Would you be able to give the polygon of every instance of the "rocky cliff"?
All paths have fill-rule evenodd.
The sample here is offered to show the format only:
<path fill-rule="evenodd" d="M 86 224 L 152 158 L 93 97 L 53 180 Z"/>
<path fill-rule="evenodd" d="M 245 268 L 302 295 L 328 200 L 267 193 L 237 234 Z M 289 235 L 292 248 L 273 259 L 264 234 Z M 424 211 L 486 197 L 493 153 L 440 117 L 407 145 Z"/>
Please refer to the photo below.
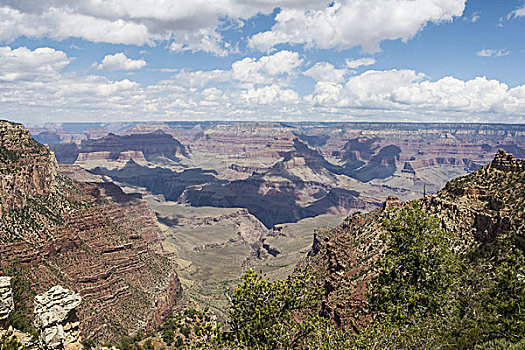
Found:
<path fill-rule="evenodd" d="M 0 120 L 0 212 L 22 208 L 27 204 L 27 198 L 31 196 L 40 195 L 47 195 L 53 190 L 53 186 L 57 172 L 57 164 L 52 153 L 45 147 L 34 140 L 29 133 L 21 124 L 16 124 Z"/>
<path fill-rule="evenodd" d="M 0 193 L 3 211 L 0 220 L 0 253 L 2 266 L 14 261 L 27 267 L 37 293 L 59 284 L 78 292 L 84 300 L 78 311 L 83 337 L 104 341 L 148 327 L 155 327 L 174 306 L 181 292 L 174 262 L 166 257 L 160 245 L 161 233 L 156 224 L 155 216 L 143 201 L 136 197 L 125 195 L 116 185 L 93 182 L 78 182 L 60 173 L 52 153 L 45 147 L 37 143 L 21 125 L 2 121 L 0 137 L 2 141 L 0 152 L 3 156 L 0 161 L 1 178 L 3 186 Z"/>
<path fill-rule="evenodd" d="M 525 248 L 525 159 L 517 159 L 500 149 L 492 162 L 488 165 L 468 175 L 449 181 L 443 189 L 434 195 L 427 196 L 420 201 L 422 208 L 427 212 L 440 218 L 444 229 L 455 233 L 460 244 L 456 249 L 470 249 L 485 242 L 490 241 L 503 232 L 513 232 L 517 234 L 518 243 Z M 396 197 L 389 197 L 382 208 L 366 214 L 359 213 L 347 218 L 342 225 L 334 229 L 320 229 L 316 232 L 312 249 L 305 263 L 315 269 L 325 291 L 325 298 L 322 305 L 322 311 L 343 326 L 357 329 L 367 323 L 369 317 L 366 311 L 366 292 L 368 283 L 372 277 L 374 264 L 381 255 L 383 249 L 382 232 L 382 222 L 389 210 L 403 205 Z"/>

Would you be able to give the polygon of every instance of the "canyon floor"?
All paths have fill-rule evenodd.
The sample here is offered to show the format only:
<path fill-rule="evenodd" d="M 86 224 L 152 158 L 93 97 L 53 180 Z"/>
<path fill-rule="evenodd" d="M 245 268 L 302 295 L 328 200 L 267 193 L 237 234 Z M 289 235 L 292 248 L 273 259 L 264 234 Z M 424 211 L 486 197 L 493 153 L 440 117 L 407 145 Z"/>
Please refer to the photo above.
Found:
<path fill-rule="evenodd" d="M 292 272 L 298 261 L 305 257 L 312 246 L 314 229 L 321 226 L 335 227 L 343 221 L 344 216 L 334 215 L 322 215 L 315 218 L 302 219 L 298 222 L 279 225 L 278 230 L 265 232 L 252 216 L 243 209 L 236 209 L 205 207 L 193 208 L 173 202 L 159 201 L 152 197 L 146 197 L 147 203 L 156 213 L 162 230 L 167 237 L 164 248 L 176 255 L 180 280 L 186 297 L 203 307 L 208 307 L 219 315 L 223 315 L 228 303 L 228 296 L 239 282 L 239 276 L 248 268 L 263 272 L 271 279 L 283 279 Z M 264 233 L 264 244 L 267 249 L 249 243 L 250 238 L 244 239 L 243 236 L 257 236 Z"/>

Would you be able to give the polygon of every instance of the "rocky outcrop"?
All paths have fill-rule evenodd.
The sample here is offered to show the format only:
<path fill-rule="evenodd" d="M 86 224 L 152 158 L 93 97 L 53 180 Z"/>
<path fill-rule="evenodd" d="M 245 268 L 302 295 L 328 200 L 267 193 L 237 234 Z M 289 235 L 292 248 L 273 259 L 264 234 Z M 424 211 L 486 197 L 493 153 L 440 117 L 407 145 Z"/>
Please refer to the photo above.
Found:
<path fill-rule="evenodd" d="M 455 234 L 458 239 L 457 251 L 465 251 L 485 242 L 489 242 L 499 235 L 508 232 L 515 233 L 518 245 L 525 249 L 525 173 L 524 169 L 525 159 L 517 159 L 501 150 L 490 164 L 468 175 L 449 181 L 443 189 L 434 195 L 428 195 L 419 202 L 423 210 L 439 219 L 444 229 Z M 405 205 L 394 197 L 389 197 L 380 209 L 365 214 L 357 213 L 346 219 L 342 225 L 334 229 L 320 229 L 316 231 L 312 249 L 305 263 L 313 268 L 325 291 L 322 312 L 344 327 L 358 329 L 367 324 L 370 318 L 367 308 L 367 286 L 374 273 L 374 266 L 385 246 L 381 237 L 383 230 L 382 223 L 390 210 Z"/>
<path fill-rule="evenodd" d="M 59 286 L 55 286 L 46 292 L 35 297 L 34 306 L 34 324 L 36 328 L 40 333 L 40 342 L 44 349 L 55 349 L 74 350 L 83 348 L 80 337 L 79 324 L 79 320 L 76 314 L 76 309 L 80 304 L 82 299 L 79 294 Z"/>
<path fill-rule="evenodd" d="M 396 197 L 394 196 L 388 196 L 386 200 L 383 205 L 383 210 L 387 210 L 398 207 L 401 207 L 402 205 L 401 201 Z"/>
<path fill-rule="evenodd" d="M 503 149 L 499 149 L 491 165 L 492 168 L 507 172 L 516 172 L 525 171 L 525 159 L 517 159 L 511 154 L 506 153 Z"/>
<path fill-rule="evenodd" d="M 11 277 L 5 276 L 0 276 L 0 323 L 8 318 L 11 313 L 14 309 L 14 303 L 11 285 Z"/>
<path fill-rule="evenodd" d="M 53 185 L 57 172 L 57 164 L 52 153 L 45 147 L 34 140 L 29 132 L 22 125 L 0 120 L 0 213 L 4 211 L 18 209 L 26 205 L 28 196 L 47 195 L 53 190 Z"/>

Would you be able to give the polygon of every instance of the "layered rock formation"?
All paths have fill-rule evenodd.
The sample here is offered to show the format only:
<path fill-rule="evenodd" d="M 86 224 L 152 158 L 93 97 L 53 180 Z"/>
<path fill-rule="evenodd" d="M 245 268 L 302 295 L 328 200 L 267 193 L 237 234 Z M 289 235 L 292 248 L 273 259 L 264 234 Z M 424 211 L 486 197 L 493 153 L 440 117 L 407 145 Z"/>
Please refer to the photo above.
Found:
<path fill-rule="evenodd" d="M 56 349 L 73 350 L 82 349 L 79 327 L 79 321 L 76 312 L 76 308 L 80 305 L 82 298 L 76 293 L 60 286 L 54 286 L 50 290 L 35 297 L 34 306 L 34 324 L 40 334 L 40 342 L 44 349 Z"/>
<path fill-rule="evenodd" d="M 35 283 L 36 292 L 41 292 L 57 284 L 78 291 L 84 301 L 77 311 L 81 322 L 80 330 L 84 338 L 106 341 L 149 327 L 155 327 L 174 306 L 181 292 L 174 262 L 167 258 L 160 245 L 161 235 L 153 213 L 144 202 L 135 196 L 126 195 L 115 185 L 96 182 L 77 182 L 60 173 L 51 153 L 32 139 L 30 134 L 19 125 L 3 122 L 1 139 L 11 141 L 2 143 L 0 154 L 25 154 L 21 157 L 1 158 L 0 169 L 10 169 L 8 180 L 2 173 L 2 181 L 11 181 L 20 185 L 17 190 L 4 188 L 0 198 L 5 203 L 0 221 L 0 247 L 1 265 L 14 261 L 25 265 Z M 68 169 L 68 175 L 73 173 L 75 169 Z"/>
<path fill-rule="evenodd" d="M 0 323 L 8 318 L 11 313 L 14 309 L 14 304 L 11 286 L 11 277 L 5 276 L 0 276 Z"/>
<path fill-rule="evenodd" d="M 57 164 L 52 153 L 45 147 L 34 140 L 21 124 L 16 124 L 0 120 L 0 212 L 17 209 L 24 207 L 27 203 L 28 196 L 43 195 L 47 195 L 53 190 L 53 186 L 57 172 Z"/>
<path fill-rule="evenodd" d="M 75 143 L 53 145 L 61 162 L 72 162 L 123 183 L 144 188 L 154 194 L 161 194 L 168 200 L 184 202 L 194 206 L 240 207 L 246 208 L 267 226 L 325 213 L 348 213 L 360 209 L 372 209 L 381 205 L 382 199 L 392 194 L 404 200 L 416 198 L 425 192 L 434 193 L 452 178 L 477 169 L 489 162 L 494 151 L 501 148 L 525 154 L 525 129 L 522 125 L 349 123 L 291 123 L 181 122 L 117 123 L 103 126 L 89 125 L 59 125 L 37 130 L 53 143 L 46 130 L 69 139 L 73 130 L 85 139 Z M 183 152 L 191 147 L 192 157 L 185 157 Z M 291 209 L 287 212 L 280 203 Z M 347 196 L 357 191 L 358 196 Z"/>
<path fill-rule="evenodd" d="M 525 248 L 525 159 L 517 159 L 500 149 L 490 164 L 470 174 L 448 182 L 444 189 L 433 195 L 426 196 L 421 202 L 422 208 L 427 212 L 440 218 L 444 229 L 455 233 L 461 243 L 458 249 L 469 249 L 482 243 L 493 240 L 496 236 L 505 232 L 512 232 L 517 234 L 518 243 Z M 320 229 L 316 232 L 313 246 L 306 263 L 318 272 L 317 276 L 325 290 L 325 298 L 322 305 L 323 312 L 345 327 L 357 329 L 367 323 L 369 317 L 366 311 L 366 292 L 368 283 L 373 275 L 373 266 L 381 255 L 384 245 L 381 236 L 383 232 L 382 223 L 389 210 L 403 205 L 396 197 L 387 198 L 382 208 L 366 214 L 358 213 L 346 219 L 342 225 L 334 229 Z"/>
<path fill-rule="evenodd" d="M 91 159 L 103 159 L 116 160 L 122 157 L 134 158 L 150 159 L 156 156 L 161 156 L 176 161 L 178 160 L 177 156 L 189 157 L 189 149 L 171 136 L 160 130 L 150 133 L 141 134 L 122 135 L 122 136 L 111 133 L 107 136 L 99 139 L 89 140 L 82 140 L 78 145 L 74 143 L 58 145 L 51 143 L 51 148 L 55 151 L 57 159 L 61 163 L 71 164 L 78 160 L 83 161 Z"/>

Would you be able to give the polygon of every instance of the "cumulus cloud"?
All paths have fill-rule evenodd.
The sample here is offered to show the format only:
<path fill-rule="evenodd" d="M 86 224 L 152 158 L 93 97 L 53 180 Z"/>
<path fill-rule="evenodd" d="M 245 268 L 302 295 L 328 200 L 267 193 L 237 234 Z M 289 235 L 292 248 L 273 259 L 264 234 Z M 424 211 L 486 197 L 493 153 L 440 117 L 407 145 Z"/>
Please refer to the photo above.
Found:
<path fill-rule="evenodd" d="M 203 29 L 199 31 L 187 33 L 183 32 L 179 32 L 175 37 L 176 38 L 169 47 L 170 51 L 177 52 L 195 52 L 199 51 L 212 53 L 218 56 L 225 56 L 232 52 L 229 43 L 223 43 L 222 38 L 217 32 L 207 29 Z"/>
<path fill-rule="evenodd" d="M 380 50 L 379 43 L 384 40 L 393 40 L 400 39 L 406 42 L 424 27 L 428 22 L 439 23 L 445 21 L 451 21 L 454 17 L 461 16 L 465 8 L 465 0 L 400 0 L 396 1 L 384 0 L 342 0 L 320 9 L 309 9 L 283 8 L 275 18 L 276 24 L 268 31 L 256 34 L 249 41 L 250 47 L 265 51 L 272 49 L 276 45 L 284 43 L 295 44 L 304 44 L 308 47 L 312 47 L 324 49 L 346 49 L 358 46 L 369 52 L 376 52 Z"/>
<path fill-rule="evenodd" d="M 12 73 L 33 72 L 34 78 L 0 80 L 0 100 L 5 116 L 12 116 L 30 121 L 44 122 L 48 118 L 58 118 L 62 120 L 102 120 L 127 119 L 156 120 L 174 116 L 182 119 L 200 117 L 229 118 L 233 116 L 256 119 L 270 113 L 274 116 L 281 116 L 283 112 L 294 114 L 299 108 L 297 103 L 302 99 L 297 92 L 285 86 L 288 77 L 298 73 L 302 60 L 297 53 L 287 51 L 257 58 L 253 58 L 239 66 L 234 63 L 230 70 L 194 71 L 178 70 L 171 78 L 149 86 L 145 86 L 127 79 L 119 80 L 110 80 L 104 77 L 95 75 L 79 75 L 62 71 L 70 59 L 62 52 L 49 49 L 32 51 L 25 48 L 16 51 L 9 48 L 2 48 L 0 56 L 4 65 L 0 69 L 0 78 Z M 261 83 L 246 82 L 247 76 L 242 72 L 245 65 L 264 78 Z M 234 71 L 239 74 L 238 79 L 233 78 Z M 49 62 L 49 66 L 41 65 L 44 61 Z M 47 59 L 34 59 L 40 55 Z M 17 63 L 18 67 L 12 67 L 12 63 Z M 13 52 L 22 52 L 15 56 Z"/>
<path fill-rule="evenodd" d="M 94 42 L 134 45 L 153 45 L 161 41 L 168 41 L 170 50 L 178 52 L 189 51 L 201 51 L 223 56 L 237 49 L 223 39 L 222 30 L 232 26 L 242 26 L 245 20 L 259 14 L 271 14 L 278 5 L 280 12 L 276 18 L 276 23 L 270 31 L 257 34 L 250 39 L 251 47 L 266 51 L 281 43 L 304 44 L 310 47 L 343 49 L 360 45 L 368 51 L 377 51 L 381 40 L 410 39 L 429 22 L 437 23 L 450 20 L 462 14 L 466 0 L 342 0 L 334 3 L 326 0 L 287 0 L 278 4 L 267 0 L 227 0 L 223 1 L 207 0 L 182 1 L 162 0 L 114 0 L 110 1 L 90 0 L 51 0 L 45 1 L 23 0 L 5 0 L 0 3 L 0 41 L 9 43 L 21 36 L 41 38 L 46 37 L 59 40 L 75 37 Z"/>
<path fill-rule="evenodd" d="M 476 55 L 482 57 L 493 57 L 491 56 L 501 57 L 506 56 L 510 54 L 511 53 L 507 50 L 499 49 L 501 50 L 487 49 L 483 49 L 476 52 Z"/>
<path fill-rule="evenodd" d="M 75 12 L 65 7 L 50 7 L 38 12 L 23 8 L 29 12 L 23 12 L 19 9 L 6 6 L 0 8 L 0 16 L 2 20 L 0 27 L 0 41 L 10 42 L 21 36 L 34 37 L 38 38 L 47 37 L 58 40 L 62 40 L 72 37 L 76 37 L 95 42 L 103 42 L 117 44 L 128 44 L 143 45 L 152 43 L 150 34 L 146 25 L 117 18 L 100 18 Z M 21 0 L 20 6 L 30 2 Z"/>
<path fill-rule="evenodd" d="M 224 70 L 200 71 L 193 71 L 179 70 L 171 79 L 163 82 L 173 83 L 179 86 L 189 87 L 202 88 L 212 83 L 215 84 L 220 84 L 225 83 L 231 81 L 231 72 Z"/>
<path fill-rule="evenodd" d="M 348 68 L 352 69 L 356 69 L 362 66 L 368 66 L 373 65 L 377 62 L 374 58 L 370 58 L 366 57 L 368 58 L 363 58 L 352 60 L 349 59 L 345 60 L 345 63 Z"/>
<path fill-rule="evenodd" d="M 65 53 L 48 47 L 44 47 L 33 50 L 23 47 L 12 49 L 9 47 L 0 47 L 0 81 L 40 80 L 47 78 L 53 78 L 69 64 L 72 59 L 67 57 Z"/>
<path fill-rule="evenodd" d="M 79 76 L 74 73 L 64 73 L 64 69 L 71 61 L 64 52 L 45 47 L 33 50 L 23 47 L 12 49 L 8 47 L 0 47 L 0 102 L 6 115 L 11 115 L 17 118 L 25 116 L 30 120 L 34 118 L 47 118 L 43 115 L 53 116 L 62 115 L 66 118 L 70 115 L 87 114 L 94 111 L 98 113 L 113 113 L 118 110 L 128 110 L 136 112 L 134 109 L 145 96 L 140 85 L 127 79 L 114 81 L 98 76 Z M 44 109 L 52 113 L 43 113 Z"/>
<path fill-rule="evenodd" d="M 490 80 L 484 77 L 478 77 L 469 81 L 465 81 L 452 77 L 445 77 L 436 81 L 429 80 L 424 74 L 409 70 L 400 70 L 378 71 L 370 70 L 360 75 L 351 77 L 345 84 L 338 84 L 318 83 L 313 94 L 308 97 L 314 103 L 319 106 L 328 105 L 344 108 L 353 108 L 373 110 L 408 111 L 425 114 L 442 112 L 453 113 L 459 112 L 471 114 L 519 115 L 525 113 L 525 86 L 510 88 L 505 84 L 496 80 Z"/>
<path fill-rule="evenodd" d="M 294 90 L 288 89 L 283 89 L 276 85 L 272 85 L 254 89 L 250 89 L 243 92 L 241 96 L 249 103 L 265 104 L 265 105 L 277 102 L 282 103 L 296 103 L 299 99 L 299 95 Z"/>
<path fill-rule="evenodd" d="M 265 0 L 258 0 L 247 2 L 243 0 L 229 0 L 225 1 L 205 0 L 183 1 L 161 0 L 115 0 L 111 1 L 89 0 L 51 0 L 45 1 L 23 0 L 5 0 L 0 3 L 0 41 L 9 43 L 21 36 L 41 38 L 46 37 L 59 40 L 75 37 L 94 42 L 135 45 L 153 45 L 160 41 L 169 41 L 171 51 L 203 51 L 218 55 L 223 55 L 232 49 L 224 41 L 220 33 L 225 27 L 225 23 L 237 23 L 242 26 L 242 21 L 259 13 L 270 14 L 275 7 L 275 3 Z M 318 6 L 318 0 L 287 0 L 282 6 L 306 8 Z"/>
<path fill-rule="evenodd" d="M 334 82 L 336 83 L 344 81 L 344 76 L 349 72 L 345 69 L 336 69 L 331 63 L 325 62 L 318 62 L 303 73 L 303 74 L 312 78 L 317 81 L 321 81 Z"/>
<path fill-rule="evenodd" d="M 271 55 L 234 62 L 230 70 L 218 70 L 189 72 L 184 70 L 176 72 L 170 79 L 148 86 L 127 79 L 111 80 L 101 76 L 69 73 L 65 69 L 71 60 L 65 53 L 48 48 L 34 49 L 1 47 L 0 52 L 0 99 L 5 117 L 42 122 L 49 118 L 88 120 L 148 120 L 197 118 L 258 120 L 267 119 L 294 120 L 298 115 L 302 120 L 364 118 L 368 120 L 399 120 L 409 115 L 411 120 L 428 121 L 435 120 L 464 121 L 468 120 L 485 121 L 525 122 L 525 85 L 510 87 L 500 81 L 479 77 L 466 81 L 450 76 L 435 80 L 413 70 L 369 70 L 357 75 L 347 75 L 327 62 L 320 62 L 306 69 L 301 73 L 316 77 L 315 92 L 302 97 L 298 88 L 289 82 L 289 75 L 299 74 L 304 64 L 297 53 L 285 50 Z M 261 83 L 247 81 L 251 75 Z"/>
<path fill-rule="evenodd" d="M 145 60 L 141 59 L 135 60 L 129 58 L 123 53 L 117 53 L 113 55 L 106 55 L 100 64 L 94 64 L 95 68 L 99 70 L 115 71 L 116 70 L 135 70 L 142 69 L 147 64 Z"/>
<path fill-rule="evenodd" d="M 232 64 L 232 78 L 236 80 L 248 83 L 265 84 L 271 83 L 283 78 L 288 78 L 296 74 L 303 61 L 297 52 L 282 50 L 272 55 L 260 57 L 259 59 L 247 57 Z"/>

